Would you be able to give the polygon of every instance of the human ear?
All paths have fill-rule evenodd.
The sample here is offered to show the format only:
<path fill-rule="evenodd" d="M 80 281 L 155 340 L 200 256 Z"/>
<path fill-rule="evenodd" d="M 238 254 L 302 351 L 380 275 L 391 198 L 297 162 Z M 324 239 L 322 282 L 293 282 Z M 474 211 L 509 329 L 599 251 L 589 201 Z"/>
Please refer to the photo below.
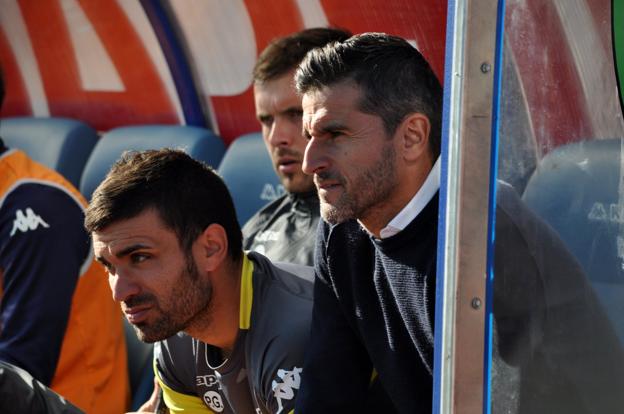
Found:
<path fill-rule="evenodd" d="M 426 115 L 421 113 L 412 113 L 405 118 L 399 126 L 397 132 L 400 133 L 403 158 L 408 162 L 412 162 L 420 159 L 423 155 L 428 153 L 429 145 L 429 135 L 431 127 L 430 121 Z"/>
<path fill-rule="evenodd" d="M 227 255 L 228 247 L 228 242 L 227 235 L 224 228 L 220 224 L 214 223 L 208 226 L 197 239 L 196 244 L 196 259 L 205 271 L 213 271 L 221 266 Z"/>

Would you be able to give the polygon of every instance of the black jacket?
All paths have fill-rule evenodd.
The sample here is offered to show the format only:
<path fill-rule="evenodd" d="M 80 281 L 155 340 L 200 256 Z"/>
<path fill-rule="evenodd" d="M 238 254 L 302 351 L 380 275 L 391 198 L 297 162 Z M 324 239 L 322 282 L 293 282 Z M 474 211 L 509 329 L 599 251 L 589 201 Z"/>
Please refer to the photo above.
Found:
<path fill-rule="evenodd" d="M 315 239 L 320 213 L 319 201 L 316 192 L 302 194 L 288 193 L 284 195 L 267 205 L 252 217 L 245 225 L 242 230 L 244 239 L 243 244 L 243 249 L 256 251 L 266 256 L 273 261 L 295 263 L 313 266 Z"/>

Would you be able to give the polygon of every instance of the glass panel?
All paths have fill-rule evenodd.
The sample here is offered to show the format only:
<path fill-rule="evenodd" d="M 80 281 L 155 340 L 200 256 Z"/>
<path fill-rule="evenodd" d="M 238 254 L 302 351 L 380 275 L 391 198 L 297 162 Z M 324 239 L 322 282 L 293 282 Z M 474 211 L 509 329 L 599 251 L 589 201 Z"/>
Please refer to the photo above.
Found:
<path fill-rule="evenodd" d="M 612 37 L 611 0 L 508 0 L 506 4 L 500 113 L 498 129 L 499 148 L 494 267 L 492 334 L 491 407 L 493 413 L 603 413 L 621 412 L 624 402 L 624 186 L 623 152 L 624 125 L 618 96 Z"/>

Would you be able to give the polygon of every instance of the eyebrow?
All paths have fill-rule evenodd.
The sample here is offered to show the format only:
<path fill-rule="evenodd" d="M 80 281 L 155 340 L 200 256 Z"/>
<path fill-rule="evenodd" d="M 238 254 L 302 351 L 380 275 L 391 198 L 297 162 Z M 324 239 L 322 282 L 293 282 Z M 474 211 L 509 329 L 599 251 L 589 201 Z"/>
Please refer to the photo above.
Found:
<path fill-rule="evenodd" d="M 324 133 L 333 131 L 338 130 L 343 130 L 348 129 L 346 125 L 336 120 L 330 120 L 319 130 Z"/>
<path fill-rule="evenodd" d="M 302 106 L 298 106 L 294 105 L 296 106 L 290 106 L 282 109 L 276 112 L 276 113 L 280 114 L 292 112 L 303 112 Z M 269 113 L 265 112 L 256 112 L 256 117 L 270 115 Z"/>
<path fill-rule="evenodd" d="M 349 129 L 345 124 L 335 120 L 329 120 L 321 127 L 316 129 L 320 134 L 324 134 L 331 133 L 337 131 L 344 131 Z M 311 136 L 305 122 L 302 122 L 302 134 L 307 137 Z"/>
<path fill-rule="evenodd" d="M 279 112 L 282 114 L 295 113 L 303 113 L 303 109 L 301 107 L 293 106 L 291 107 L 289 107 Z"/>
<path fill-rule="evenodd" d="M 121 250 L 114 255 L 118 258 L 121 258 L 130 254 L 137 250 L 148 248 L 150 247 L 144 244 L 138 243 L 129 246 Z"/>
<path fill-rule="evenodd" d="M 282 110 L 277 113 L 277 115 L 299 114 L 300 114 L 304 113 L 301 107 L 292 106 L 294 107 L 289 107 Z M 275 116 L 268 113 L 256 113 L 256 119 L 260 121 Z"/>
<path fill-rule="evenodd" d="M 137 250 L 139 250 L 145 248 L 149 248 L 149 246 L 140 243 L 136 243 L 138 244 L 131 245 L 116 253 L 114 257 L 121 258 L 130 254 Z M 107 265 L 110 263 L 102 256 L 95 256 L 95 260 L 103 264 L 103 265 Z"/>

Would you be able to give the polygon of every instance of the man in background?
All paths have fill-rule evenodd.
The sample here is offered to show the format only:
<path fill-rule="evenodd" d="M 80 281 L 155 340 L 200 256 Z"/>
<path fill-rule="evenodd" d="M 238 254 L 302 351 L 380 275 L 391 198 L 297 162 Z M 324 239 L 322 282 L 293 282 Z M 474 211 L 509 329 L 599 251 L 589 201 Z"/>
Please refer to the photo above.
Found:
<path fill-rule="evenodd" d="M 308 52 L 334 42 L 344 41 L 352 35 L 349 31 L 333 28 L 311 28 L 272 41 L 259 56 L 253 72 L 256 115 L 262 127 L 262 135 L 276 172 L 286 191 L 284 195 L 267 205 L 249 220 L 243 228 L 244 248 L 262 252 L 273 260 L 313 265 L 316 235 L 320 213 L 319 199 L 312 177 L 302 171 L 303 157 L 308 140 L 302 135 L 302 114 L 301 97 L 295 88 L 294 75 L 299 64 Z M 395 412 L 388 404 L 388 397 L 381 387 L 373 370 L 366 392 L 366 412 Z"/>
<path fill-rule="evenodd" d="M 260 55 L 253 71 L 256 116 L 262 127 L 262 135 L 276 172 L 286 191 L 284 195 L 270 203 L 248 220 L 243 229 L 244 240 L 243 247 L 247 250 L 256 250 L 273 260 L 312 265 L 315 238 L 319 217 L 319 202 L 311 176 L 306 175 L 301 169 L 303 155 L 307 141 L 302 135 L 301 113 L 301 98 L 296 91 L 293 78 L 295 69 L 309 50 L 336 41 L 341 41 L 350 37 L 350 33 L 343 30 L 331 28 L 311 28 L 272 41 Z"/>
<path fill-rule="evenodd" d="M 0 138 L 0 277 L 2 289 L 0 307 L 0 360 L 22 368 L 35 378 L 88 413 L 103 413 L 122 412 L 126 409 L 129 393 L 126 351 L 121 317 L 107 286 L 104 269 L 92 259 L 89 237 L 83 227 L 85 200 L 79 192 L 59 174 L 30 159 L 24 152 L 7 148 Z M 0 106 L 4 97 L 4 85 L 0 76 Z"/>

